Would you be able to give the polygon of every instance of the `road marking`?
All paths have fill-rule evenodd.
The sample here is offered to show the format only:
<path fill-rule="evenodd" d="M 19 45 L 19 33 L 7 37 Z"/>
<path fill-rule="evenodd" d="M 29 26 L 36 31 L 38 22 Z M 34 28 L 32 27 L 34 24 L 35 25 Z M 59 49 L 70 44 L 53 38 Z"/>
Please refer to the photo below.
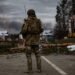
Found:
<path fill-rule="evenodd" d="M 45 57 L 43 56 L 40 57 L 43 59 L 50 65 L 57 71 L 62 75 L 67 75 L 67 73 L 65 72 L 57 66 L 54 64 L 49 60 Z"/>

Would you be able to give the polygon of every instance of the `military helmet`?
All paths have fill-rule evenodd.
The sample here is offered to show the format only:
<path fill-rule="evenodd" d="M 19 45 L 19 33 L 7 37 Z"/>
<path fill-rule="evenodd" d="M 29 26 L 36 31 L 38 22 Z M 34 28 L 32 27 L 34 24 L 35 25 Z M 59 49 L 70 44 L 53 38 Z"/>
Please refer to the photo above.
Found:
<path fill-rule="evenodd" d="M 35 16 L 35 11 L 33 9 L 29 9 L 27 12 L 28 17 L 29 16 L 31 16 L 35 17 L 36 15 Z"/>

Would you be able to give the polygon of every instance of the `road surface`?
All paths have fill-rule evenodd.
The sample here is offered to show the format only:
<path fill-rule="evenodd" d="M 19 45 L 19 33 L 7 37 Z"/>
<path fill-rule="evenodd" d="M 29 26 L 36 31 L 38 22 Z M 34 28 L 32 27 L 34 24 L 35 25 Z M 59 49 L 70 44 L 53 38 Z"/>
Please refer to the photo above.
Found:
<path fill-rule="evenodd" d="M 36 67 L 36 63 L 34 55 L 32 55 L 33 61 L 33 73 L 29 74 L 32 75 L 75 75 L 75 56 L 73 55 L 62 55 L 58 54 L 60 55 L 53 54 L 49 54 L 51 55 L 41 56 L 42 62 L 42 72 L 40 73 L 35 72 L 37 71 Z M 28 75 L 28 73 L 26 73 L 27 69 L 26 57 L 24 53 L 18 53 L 14 54 L 2 55 L 0 55 L 0 75 Z"/>

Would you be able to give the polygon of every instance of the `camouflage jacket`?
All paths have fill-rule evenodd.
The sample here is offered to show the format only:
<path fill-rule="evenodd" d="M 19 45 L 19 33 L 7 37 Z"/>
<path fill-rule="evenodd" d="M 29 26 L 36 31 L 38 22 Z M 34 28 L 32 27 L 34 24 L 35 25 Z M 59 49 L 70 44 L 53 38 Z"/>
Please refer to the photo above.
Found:
<path fill-rule="evenodd" d="M 26 19 L 22 27 L 22 30 L 24 27 L 24 31 L 26 35 L 24 35 L 25 43 L 27 45 L 32 45 L 37 44 L 35 45 L 39 44 L 40 38 L 40 33 L 38 34 L 29 34 L 27 33 L 27 29 L 28 25 L 26 25 L 26 22 L 29 22 L 30 25 L 32 25 L 31 22 L 32 24 L 34 20 L 35 21 L 36 18 L 35 17 L 31 17 L 27 19 Z M 40 26 L 42 30 L 42 25 L 40 20 L 38 18 L 38 23 Z"/>

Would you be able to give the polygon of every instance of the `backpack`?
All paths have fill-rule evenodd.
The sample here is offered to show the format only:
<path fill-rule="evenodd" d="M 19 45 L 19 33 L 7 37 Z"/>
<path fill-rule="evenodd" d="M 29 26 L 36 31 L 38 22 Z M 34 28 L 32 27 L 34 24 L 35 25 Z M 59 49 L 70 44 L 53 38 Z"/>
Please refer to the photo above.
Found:
<path fill-rule="evenodd" d="M 28 19 L 30 20 L 26 20 L 25 23 L 24 27 L 23 28 L 23 32 L 25 32 L 27 34 L 40 34 L 43 30 L 41 26 L 41 23 L 39 19 Z"/>

